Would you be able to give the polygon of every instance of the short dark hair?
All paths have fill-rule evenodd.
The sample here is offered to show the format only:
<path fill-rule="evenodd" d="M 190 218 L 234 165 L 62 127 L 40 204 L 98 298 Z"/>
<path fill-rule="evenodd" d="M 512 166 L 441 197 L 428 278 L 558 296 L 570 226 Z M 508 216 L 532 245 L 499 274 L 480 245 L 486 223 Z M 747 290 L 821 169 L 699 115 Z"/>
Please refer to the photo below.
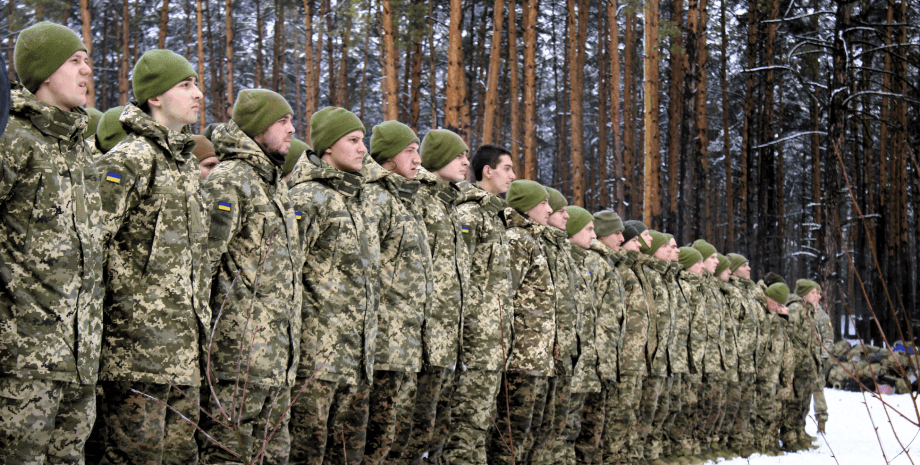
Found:
<path fill-rule="evenodd" d="M 472 158 L 471 165 L 476 181 L 482 181 L 483 172 L 484 166 L 489 166 L 494 169 L 496 168 L 502 156 L 507 154 L 510 158 L 511 152 L 504 148 L 489 144 L 481 145 Z"/>

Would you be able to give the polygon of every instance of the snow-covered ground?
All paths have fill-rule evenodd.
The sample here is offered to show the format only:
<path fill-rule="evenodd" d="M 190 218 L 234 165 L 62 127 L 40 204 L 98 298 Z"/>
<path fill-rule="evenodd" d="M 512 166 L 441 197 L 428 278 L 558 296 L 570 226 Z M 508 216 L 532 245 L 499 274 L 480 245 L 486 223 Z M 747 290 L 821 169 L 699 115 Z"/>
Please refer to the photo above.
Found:
<path fill-rule="evenodd" d="M 920 463 L 920 428 L 910 422 L 917 422 L 916 408 L 910 395 L 887 395 L 883 397 L 891 407 L 886 410 L 880 401 L 868 395 L 857 393 L 825 389 L 829 418 L 826 435 L 818 439 L 819 449 L 774 457 L 756 454 L 747 459 L 739 458 L 728 461 L 719 458 L 718 464 L 747 465 L 872 465 L 889 463 L 895 465 Z M 817 427 L 812 411 L 808 417 L 806 432 L 816 436 Z M 910 456 L 903 452 L 899 442 L 909 451 Z M 909 420 L 901 417 L 894 410 L 901 411 Z"/>

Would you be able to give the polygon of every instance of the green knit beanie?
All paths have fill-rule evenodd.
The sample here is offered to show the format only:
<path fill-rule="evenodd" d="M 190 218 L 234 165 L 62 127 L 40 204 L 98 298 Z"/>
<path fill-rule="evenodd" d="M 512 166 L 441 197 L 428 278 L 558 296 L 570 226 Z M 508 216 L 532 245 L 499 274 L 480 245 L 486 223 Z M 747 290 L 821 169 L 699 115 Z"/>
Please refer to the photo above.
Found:
<path fill-rule="evenodd" d="M 569 206 L 567 201 L 561 192 L 553 188 L 546 186 L 546 188 L 549 194 L 549 204 L 552 210 L 552 214 L 558 212 L 561 208 Z"/>
<path fill-rule="evenodd" d="M 95 134 L 99 123 L 103 115 L 101 111 L 95 108 L 91 107 L 84 108 L 89 116 L 89 120 L 87 126 L 84 132 L 84 138 L 87 138 Z"/>
<path fill-rule="evenodd" d="M 604 210 L 594 214 L 594 220 L 596 233 L 599 238 L 607 236 L 624 230 L 624 226 L 622 220 L 616 212 L 612 210 Z"/>
<path fill-rule="evenodd" d="M 649 246 L 643 245 L 640 248 L 640 252 L 647 255 L 653 255 L 660 247 L 669 242 L 670 238 L 665 234 L 658 231 L 653 230 L 649 230 L 649 232 L 652 237 L 652 242 Z M 640 239 L 641 242 L 641 236 Z"/>
<path fill-rule="evenodd" d="M 641 221 L 637 220 L 627 220 L 624 224 L 625 227 L 632 227 L 636 231 L 636 235 L 639 236 L 639 241 L 642 247 L 646 247 L 649 245 L 645 243 L 645 240 L 641 237 L 641 233 L 649 229 Z M 624 243 L 626 242 L 624 239 Z"/>
<path fill-rule="evenodd" d="M 98 148 L 104 153 L 108 152 L 119 142 L 127 136 L 127 134 L 119 119 L 121 114 L 124 110 L 124 106 L 117 106 L 106 111 L 103 115 L 99 123 L 96 133 L 96 143 Z"/>
<path fill-rule="evenodd" d="M 819 284 L 814 281 L 806 279 L 800 279 L 796 281 L 795 292 L 799 297 L 803 297 L 813 290 L 816 289 L 820 290 L 821 288 Z"/>
<path fill-rule="evenodd" d="M 437 171 L 452 161 L 463 153 L 469 151 L 469 148 L 460 136 L 450 130 L 442 129 L 434 129 L 427 132 L 419 149 L 423 167 L 432 172 Z"/>
<path fill-rule="evenodd" d="M 586 210 L 577 206 L 570 206 L 566 209 L 569 215 L 566 226 L 566 230 L 568 237 L 572 237 L 586 227 L 590 222 L 594 220 L 593 216 Z"/>
<path fill-rule="evenodd" d="M 15 69 L 23 86 L 34 94 L 45 80 L 49 78 L 61 65 L 77 51 L 88 51 L 80 38 L 73 30 L 61 25 L 44 21 L 36 24 L 22 31 L 17 39 L 14 50 L 14 63 Z"/>
<path fill-rule="evenodd" d="M 730 263 L 729 268 L 733 273 L 741 266 L 749 261 L 744 256 L 735 253 L 731 253 L 726 256 L 728 257 Z"/>
<path fill-rule="evenodd" d="M 719 262 L 715 270 L 714 276 L 718 277 L 720 274 L 730 267 L 730 263 L 729 259 L 725 256 L 721 254 L 717 254 Z"/>
<path fill-rule="evenodd" d="M 270 90 L 264 89 L 246 89 L 239 92 L 232 110 L 232 119 L 246 135 L 252 138 L 262 133 L 270 126 L 286 115 L 294 113 L 292 108 L 283 96 Z"/>
<path fill-rule="evenodd" d="M 378 163 L 382 163 L 390 159 L 400 152 L 412 143 L 419 143 L 420 139 L 410 127 L 398 121 L 386 121 L 373 127 L 370 142 L 370 152 L 373 159 Z"/>
<path fill-rule="evenodd" d="M 703 261 L 707 259 L 712 255 L 717 253 L 716 248 L 706 241 L 702 239 L 700 239 L 693 242 L 692 247 L 696 248 L 700 252 L 703 257 Z"/>
<path fill-rule="evenodd" d="M 521 213 L 525 213 L 541 202 L 549 197 L 547 190 L 540 184 L 534 181 L 526 180 L 517 180 L 512 182 L 506 195 L 507 200 L 510 206 Z"/>
<path fill-rule="evenodd" d="M 198 78 L 197 74 L 190 63 L 183 57 L 169 50 L 155 49 L 144 53 L 134 66 L 132 74 L 132 82 L 135 99 L 142 104 L 151 98 L 159 96 L 180 82 L 190 77 Z"/>
<path fill-rule="evenodd" d="M 764 283 L 769 286 L 775 283 L 779 283 L 786 284 L 786 282 L 783 277 L 773 272 L 769 272 L 763 279 Z"/>
<path fill-rule="evenodd" d="M 789 293 L 789 289 L 787 285 L 780 282 L 778 282 L 771 285 L 764 291 L 765 295 L 776 302 L 780 304 L 785 305 L 788 300 Z"/>
<path fill-rule="evenodd" d="M 703 260 L 702 256 L 699 251 L 691 247 L 681 247 L 679 250 L 679 257 L 678 262 L 682 265 L 683 269 L 688 269 L 697 263 Z"/>
<path fill-rule="evenodd" d="M 366 128 L 356 114 L 340 107 L 326 107 L 313 114 L 310 125 L 311 135 L 314 150 L 320 158 L 325 154 L 326 150 L 338 141 L 342 137 L 354 131 L 359 130 L 366 133 Z"/>
<path fill-rule="evenodd" d="M 285 175 L 291 172 L 302 154 L 310 148 L 307 143 L 293 137 L 283 166 L 282 167 L 282 174 Z"/>

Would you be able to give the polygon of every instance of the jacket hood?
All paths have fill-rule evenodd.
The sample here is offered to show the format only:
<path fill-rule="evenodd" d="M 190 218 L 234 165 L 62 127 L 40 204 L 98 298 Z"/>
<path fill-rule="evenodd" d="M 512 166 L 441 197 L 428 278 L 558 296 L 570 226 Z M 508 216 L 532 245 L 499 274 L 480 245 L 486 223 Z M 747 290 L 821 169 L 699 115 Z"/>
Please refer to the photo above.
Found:
<path fill-rule="evenodd" d="M 411 201 L 418 191 L 420 184 L 418 181 L 412 180 L 391 172 L 385 169 L 370 156 L 366 154 L 364 160 L 362 169 L 360 172 L 366 183 L 379 183 L 385 189 L 397 197 L 407 201 Z"/>
<path fill-rule="evenodd" d="M 480 204 L 485 210 L 495 214 L 498 214 L 509 207 L 507 201 L 500 196 L 492 194 L 473 183 L 465 181 L 455 184 L 459 192 L 455 203 L 458 205 L 465 203 L 474 202 Z"/>
<path fill-rule="evenodd" d="M 435 196 L 449 204 L 456 204 L 459 193 L 459 188 L 456 183 L 447 183 L 443 181 L 435 175 L 420 165 L 415 179 L 423 185 L 427 185 L 431 187 Z"/>
<path fill-rule="evenodd" d="M 258 144 L 244 133 L 235 122 L 232 122 L 215 127 L 211 135 L 211 141 L 214 146 L 215 151 L 219 156 L 220 161 L 239 160 L 250 165 L 268 182 L 272 183 L 281 176 L 281 168 L 276 166 L 261 149 Z"/>
<path fill-rule="evenodd" d="M 365 180 L 363 173 L 364 169 L 354 173 L 350 173 L 336 169 L 324 161 L 312 150 L 308 149 L 295 166 L 288 181 L 288 187 L 292 188 L 299 184 L 313 181 L 322 183 L 347 196 L 354 196 L 360 191 Z"/>
<path fill-rule="evenodd" d="M 73 141 L 81 137 L 87 125 L 89 118 L 85 111 L 79 107 L 67 112 L 38 99 L 18 82 L 12 84 L 10 113 L 31 121 L 34 127 L 42 133 L 62 140 Z"/>
<path fill-rule="evenodd" d="M 179 155 L 183 153 L 191 153 L 195 144 L 186 125 L 181 132 L 173 131 L 159 123 L 137 106 L 135 101 L 126 106 L 119 119 L 122 124 L 138 135 L 151 139 L 173 157 L 182 160 L 188 157 Z"/>

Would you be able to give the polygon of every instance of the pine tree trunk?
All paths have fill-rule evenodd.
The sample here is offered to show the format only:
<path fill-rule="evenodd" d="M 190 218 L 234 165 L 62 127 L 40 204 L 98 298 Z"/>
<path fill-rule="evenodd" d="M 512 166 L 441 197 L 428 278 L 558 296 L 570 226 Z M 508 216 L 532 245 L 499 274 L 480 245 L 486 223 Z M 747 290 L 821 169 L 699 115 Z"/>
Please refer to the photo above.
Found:
<path fill-rule="evenodd" d="M 191 50 L 192 41 L 191 10 L 191 0 L 187 0 L 184 2 L 185 18 L 185 40 L 186 48 L 185 57 L 187 61 L 191 61 Z"/>
<path fill-rule="evenodd" d="M 197 48 L 198 72 L 200 83 L 200 89 L 203 94 L 206 92 L 204 80 L 205 73 L 204 58 L 204 46 L 203 21 L 202 0 L 196 0 L 197 26 Z M 204 110 L 205 104 L 199 112 L 199 131 L 204 129 L 206 122 L 206 111 Z"/>
<path fill-rule="evenodd" d="M 706 26 L 708 24 L 707 5 L 706 0 L 699 0 L 698 42 L 697 50 L 698 70 L 698 85 L 696 93 L 696 123 L 697 137 L 695 141 L 696 157 L 699 169 L 697 181 L 699 188 L 698 193 L 706 198 L 702 203 L 704 208 L 701 216 L 704 226 L 703 231 L 706 237 L 711 238 L 715 237 L 714 224 L 712 213 L 712 196 L 707 194 L 711 191 L 708 164 L 709 160 L 708 115 L 707 107 L 708 103 L 706 64 L 708 57 Z"/>
<path fill-rule="evenodd" d="M 495 0 L 493 8 L 493 32 L 490 47 L 490 59 L 487 78 L 485 106 L 483 117 L 483 128 L 481 137 L 482 145 L 492 144 L 495 127 L 495 117 L 498 107 L 498 85 L 501 62 L 501 42 L 503 18 L 504 4 L 503 0 Z"/>
<path fill-rule="evenodd" d="M 337 87 L 337 94 L 339 97 L 339 106 L 346 108 L 350 107 L 349 95 L 347 91 L 347 75 L 348 71 L 347 61 L 350 44 L 351 17 L 345 14 L 345 27 L 341 35 L 341 41 L 340 54 L 339 58 L 340 62 L 338 70 L 339 76 L 335 83 Z"/>
<path fill-rule="evenodd" d="M 256 88 L 262 88 L 265 80 L 264 69 L 264 57 L 263 53 L 264 43 L 264 18 L 261 6 L 261 0 L 255 0 L 256 20 L 256 50 L 254 80 L 253 86 Z M 310 23 L 311 15 L 310 10 L 311 6 L 307 4 L 313 2 L 309 0 L 304 0 L 306 27 L 308 37 L 307 39 L 305 52 L 312 60 L 312 52 L 311 41 L 309 37 L 312 26 Z M 309 81 L 310 71 L 308 68 L 306 84 L 309 86 Z"/>
<path fill-rule="evenodd" d="M 748 197 L 749 187 L 749 172 L 748 168 L 751 157 L 751 128 L 754 115 L 755 100 L 754 95 L 754 72 L 748 71 L 745 78 L 743 116 L 739 162 L 738 208 L 737 215 L 739 219 L 739 235 L 740 241 L 739 248 L 748 249 L 750 242 L 747 238 L 751 235 L 747 204 L 752 200 Z M 757 0 L 751 0 L 749 4 L 749 15 L 746 54 L 746 66 L 748 70 L 752 70 L 756 66 L 757 48 L 757 27 L 759 20 L 757 16 L 758 6 Z"/>
<path fill-rule="evenodd" d="M 609 207 L 615 207 L 620 216 L 626 217 L 625 205 L 623 145 L 620 133 L 621 120 L 620 115 L 621 104 L 620 91 L 620 68 L 619 39 L 619 30 L 617 16 L 617 0 L 608 0 L 606 9 L 609 34 L 608 38 L 609 68 L 610 80 L 608 84 L 610 104 L 610 125 L 612 129 L 614 185 L 614 198 Z"/>
<path fill-rule="evenodd" d="M 369 28 L 365 34 L 364 54 L 361 87 L 361 93 L 359 111 L 359 115 L 362 120 L 364 120 L 366 108 L 368 73 L 368 68 L 370 57 L 370 41 L 371 31 Z"/>
<path fill-rule="evenodd" d="M 462 25 L 462 0 L 450 0 L 450 14 L 449 31 L 447 80 L 445 84 L 445 127 L 462 135 L 465 128 L 462 127 L 461 115 L 464 102 L 466 82 L 463 66 Z"/>
<path fill-rule="evenodd" d="M 604 27 L 603 16 L 599 18 L 600 35 L 599 40 L 598 69 L 599 81 L 597 97 L 598 103 L 598 135 L 596 176 L 592 184 L 595 189 L 593 200 L 589 203 L 591 207 L 590 211 L 595 211 L 608 206 L 608 191 L 607 187 L 608 175 L 607 165 L 608 149 L 608 121 L 607 104 L 608 86 L 607 63 L 609 59 L 607 47 L 607 38 L 608 28 Z"/>
<path fill-rule="evenodd" d="M 644 12 L 644 125 L 645 134 L 644 141 L 644 157 L 643 220 L 648 227 L 654 229 L 661 229 L 661 201 L 660 168 L 661 161 L 659 131 L 659 56 L 658 52 L 659 32 L 659 7 L 658 0 L 646 0 Z"/>
<path fill-rule="evenodd" d="M 92 14 L 89 0 L 80 0 L 80 6 L 82 26 L 82 36 L 84 45 L 87 49 L 88 61 L 88 65 L 92 70 L 93 66 L 92 54 L 93 49 L 91 23 L 92 21 Z M 95 90 L 93 73 L 90 73 L 88 77 L 86 107 L 95 107 Z M 8 20 L 11 21 L 11 15 Z"/>
<path fill-rule="evenodd" d="M 509 87 L 510 113 L 507 118 L 510 126 L 511 154 L 514 172 L 519 176 L 523 177 L 521 157 L 521 128 L 520 105 L 519 72 L 519 64 L 517 42 L 517 27 L 516 0 L 510 0 L 508 11 L 509 24 L 508 35 Z M 522 3 L 522 12 L 524 7 Z"/>
<path fill-rule="evenodd" d="M 673 35 L 671 41 L 669 62 L 671 71 L 669 87 L 668 124 L 668 206 L 666 227 L 677 237 L 681 237 L 682 225 L 678 219 L 679 179 L 680 151 L 682 120 L 683 87 L 686 55 L 684 51 L 682 32 Z M 683 17 L 683 0 L 674 0 L 672 19 L 675 28 L 680 31 L 684 28 Z"/>
<path fill-rule="evenodd" d="M 586 169 L 584 131 L 584 84 L 586 39 L 589 7 L 591 3 L 587 0 L 581 0 L 578 5 L 576 37 L 574 41 L 575 47 L 571 54 L 574 59 L 574 65 L 571 70 L 570 89 L 571 115 L 571 142 L 572 157 L 571 161 L 573 182 L 572 203 L 583 208 L 585 204 L 586 182 Z M 574 13 L 570 8 L 570 14 Z"/>
<path fill-rule="evenodd" d="M 129 99 L 129 70 L 130 50 L 129 46 L 130 42 L 130 25 L 131 17 L 129 7 L 128 0 L 123 0 L 122 5 L 122 52 L 119 71 L 119 105 L 124 105 L 128 103 Z"/>
<path fill-rule="evenodd" d="M 430 109 L 430 128 L 438 128 L 437 107 L 437 90 L 435 78 L 435 61 L 434 38 L 434 27 L 433 2 L 428 2 L 428 22 L 429 30 L 428 39 L 429 61 L 429 87 Z"/>
<path fill-rule="evenodd" d="M 625 174 L 623 179 L 624 189 L 624 196 L 621 201 L 625 202 L 629 206 L 625 213 L 624 218 L 638 218 L 641 212 L 637 206 L 642 194 L 636 181 L 636 153 L 637 148 L 635 90 L 635 71 L 637 67 L 636 51 L 637 47 L 635 24 L 636 20 L 636 13 L 629 7 L 626 13 L 624 29 L 624 40 L 625 48 L 623 70 L 623 106 L 624 132 L 623 163 Z"/>
<path fill-rule="evenodd" d="M 725 197 L 726 221 L 725 250 L 737 250 L 735 245 L 734 184 L 732 166 L 731 140 L 730 135 L 728 88 L 727 71 L 728 36 L 726 30 L 726 7 L 723 0 L 720 4 L 720 34 L 721 38 L 720 83 L 722 91 L 722 132 L 725 175 Z"/>
<path fill-rule="evenodd" d="M 537 180 L 536 138 L 536 23 L 539 0 L 525 0 L 523 11 L 524 68 L 523 73 L 524 78 L 523 91 L 524 121 L 524 162 L 523 179 Z"/>
<path fill-rule="evenodd" d="M 384 106 L 383 110 L 384 120 L 397 120 L 398 105 L 397 98 L 396 53 L 394 38 L 394 30 L 391 6 L 389 0 L 381 0 L 382 11 L 381 14 L 381 22 L 383 30 L 383 36 L 385 71 L 384 75 L 381 80 L 382 93 L 384 97 Z"/>
<path fill-rule="evenodd" d="M 162 3 L 159 29 L 158 42 L 158 48 L 162 49 L 166 48 L 166 38 L 168 34 L 169 1 L 170 0 L 163 0 Z M 81 5 L 84 1 L 86 0 L 81 0 Z M 83 33 L 86 35 L 86 32 Z"/>
<path fill-rule="evenodd" d="M 226 0 L 225 5 L 225 25 L 226 29 L 225 34 L 226 40 L 225 45 L 226 67 L 226 74 L 225 78 L 226 86 L 226 101 L 230 104 L 224 107 L 225 114 L 221 118 L 229 121 L 232 115 L 232 104 L 235 100 L 234 96 L 233 81 L 233 63 L 234 59 L 233 40 L 233 19 L 232 0 Z"/>
<path fill-rule="evenodd" d="M 421 84 L 422 64 L 422 45 L 421 41 L 415 41 L 413 46 L 411 82 L 411 95 L 410 112 L 408 124 L 415 132 L 418 132 L 418 128 L 420 116 Z"/>

